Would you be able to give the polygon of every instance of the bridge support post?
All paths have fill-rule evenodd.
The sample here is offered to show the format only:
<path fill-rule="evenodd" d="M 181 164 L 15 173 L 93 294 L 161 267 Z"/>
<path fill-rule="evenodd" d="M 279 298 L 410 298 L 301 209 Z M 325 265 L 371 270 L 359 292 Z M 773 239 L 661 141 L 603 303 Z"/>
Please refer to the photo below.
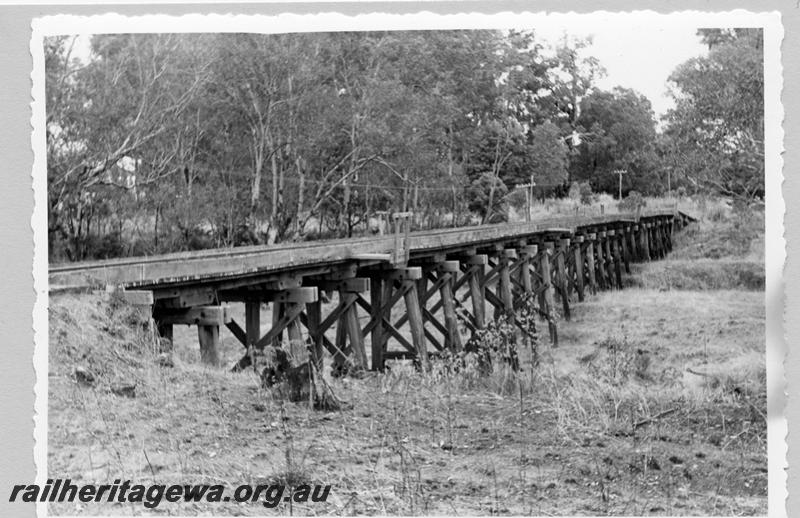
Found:
<path fill-rule="evenodd" d="M 467 273 L 469 276 L 468 284 L 469 283 L 470 296 L 472 300 L 473 314 L 475 318 L 475 324 L 478 329 L 483 329 L 486 323 L 485 316 L 485 312 L 486 306 L 484 281 L 485 267 L 488 258 L 484 255 L 474 255 L 469 258 L 467 262 L 469 266 Z"/>
<path fill-rule="evenodd" d="M 558 245 L 558 250 L 555 256 L 556 258 L 557 273 L 556 277 L 557 281 L 557 288 L 559 292 L 564 313 L 565 320 L 569 321 L 571 318 L 569 300 L 569 291 L 567 275 L 565 265 L 565 258 L 570 246 L 570 239 L 560 239 Z"/>
<path fill-rule="evenodd" d="M 260 331 L 260 314 L 261 304 L 260 300 L 250 300 L 245 302 L 245 325 L 246 341 L 248 346 L 255 344 L 261 336 Z"/>
<path fill-rule="evenodd" d="M 661 259 L 662 255 L 661 250 L 661 241 L 659 235 L 659 227 L 657 219 L 656 221 L 652 223 L 650 228 L 651 246 L 656 260 Z"/>
<path fill-rule="evenodd" d="M 605 261 L 606 271 L 605 273 L 609 290 L 610 289 L 614 289 L 615 285 L 615 273 L 614 271 L 616 262 L 612 253 L 611 246 L 611 241 L 613 241 L 613 230 L 604 232 L 603 244 Z"/>
<path fill-rule="evenodd" d="M 575 286 L 578 296 L 579 302 L 583 302 L 585 297 L 584 292 L 584 271 L 583 267 L 584 263 L 583 253 L 584 247 L 584 236 L 575 236 L 575 244 L 573 249 L 575 274 Z"/>
<path fill-rule="evenodd" d="M 619 233 L 615 230 L 610 230 L 610 242 L 611 250 L 614 262 L 614 271 L 616 282 L 617 289 L 622 289 L 622 277 L 621 273 L 622 269 L 622 261 L 619 243 Z"/>
<path fill-rule="evenodd" d="M 284 315 L 284 304 L 279 301 L 274 301 L 272 304 L 272 327 L 273 329 L 277 328 L 279 323 Z M 283 331 L 279 330 L 275 335 L 272 341 L 272 346 L 277 348 L 281 347 L 283 340 Z"/>
<path fill-rule="evenodd" d="M 303 362 L 308 356 L 300 327 L 301 321 L 305 321 L 312 337 L 316 326 L 308 322 L 313 319 L 303 314 L 303 310 L 308 308 L 310 304 L 318 300 L 318 292 L 316 287 L 297 287 L 299 288 L 279 289 L 228 290 L 218 292 L 219 299 L 245 302 L 245 331 L 227 315 L 223 322 L 248 351 L 234 366 L 235 371 L 241 370 L 253 364 L 250 352 L 254 349 L 261 350 L 268 346 L 281 347 L 281 336 L 284 331 L 288 332 L 289 350 L 294 361 Z M 260 336 L 260 306 L 262 302 L 273 302 L 273 325 L 266 334 Z"/>
<path fill-rule="evenodd" d="M 589 284 L 592 295 L 596 295 L 598 287 L 596 277 L 595 243 L 596 239 L 596 233 L 591 233 L 586 236 L 588 242 L 586 244 L 587 269 L 589 281 Z"/>
<path fill-rule="evenodd" d="M 200 354 L 201 362 L 206 365 L 215 366 L 219 366 L 219 355 L 218 351 L 219 345 L 219 325 L 197 325 L 200 350 Z"/>
<path fill-rule="evenodd" d="M 539 261 L 540 270 L 540 274 L 543 286 L 544 311 L 547 316 L 549 333 L 553 347 L 558 347 L 558 340 L 557 327 L 554 310 L 555 306 L 552 288 L 552 280 L 550 258 L 553 254 L 554 246 L 554 242 L 546 242 Z"/>
<path fill-rule="evenodd" d="M 308 361 L 308 354 L 306 346 L 302 336 L 299 319 L 295 318 L 287 326 L 287 333 L 289 341 L 289 350 L 292 361 L 292 365 L 297 365 Z M 294 314 L 299 314 L 304 307 L 298 303 L 289 303 L 287 306 L 287 312 Z"/>
<path fill-rule="evenodd" d="M 405 291 L 404 297 L 410 330 L 412 336 L 412 340 L 421 368 L 425 371 L 429 370 L 429 361 L 424 329 L 424 325 L 419 297 L 417 291 L 417 282 L 413 280 L 403 280 L 402 284 Z"/>
<path fill-rule="evenodd" d="M 359 322 L 357 305 L 355 304 L 358 294 L 351 292 L 341 292 L 348 307 L 345 312 L 344 317 L 346 332 L 353 358 L 354 365 L 362 369 L 367 369 L 367 361 L 363 338 Z"/>
<path fill-rule="evenodd" d="M 630 274 L 630 253 L 628 245 L 628 237 L 630 233 L 630 226 L 626 225 L 620 228 L 619 243 L 621 249 L 622 257 L 625 269 L 626 274 Z"/>
<path fill-rule="evenodd" d="M 643 260 L 650 261 L 651 259 L 649 237 L 649 223 L 643 222 L 639 224 L 640 230 L 640 237 L 642 252 L 642 256 Z"/>
<path fill-rule="evenodd" d="M 671 232 L 672 220 L 664 219 L 662 222 L 662 232 L 664 244 L 664 257 L 672 250 L 671 239 Z"/>
<path fill-rule="evenodd" d="M 659 244 L 657 236 L 657 230 L 655 221 L 648 224 L 648 242 L 650 250 L 651 255 L 654 260 L 658 260 L 660 256 Z"/>
<path fill-rule="evenodd" d="M 306 303 L 307 325 L 312 344 L 312 360 L 317 370 L 321 371 L 323 365 L 324 345 L 323 336 L 320 327 L 322 319 L 321 316 L 321 300 Z"/>
<path fill-rule="evenodd" d="M 510 272 L 510 263 L 516 256 L 516 250 L 512 249 L 504 249 L 500 258 L 501 266 L 499 273 L 499 283 L 498 287 L 503 305 L 504 316 L 510 319 L 514 317 L 514 308 Z"/>
<path fill-rule="evenodd" d="M 523 289 L 523 296 L 527 299 L 533 298 L 534 290 L 531 275 L 531 261 L 534 259 L 538 252 L 538 245 L 530 245 L 523 248 L 521 254 L 521 262 L 519 270 L 519 279 Z"/>
<path fill-rule="evenodd" d="M 453 288 L 454 282 L 454 275 L 461 270 L 458 261 L 444 261 L 437 264 L 437 270 L 440 275 L 445 277 L 439 289 L 440 297 L 444 315 L 445 325 L 447 332 L 444 342 L 445 347 L 457 352 L 462 349 L 462 345 L 456 313 Z"/>
<path fill-rule="evenodd" d="M 597 239 L 595 242 L 596 270 L 596 275 L 600 291 L 601 290 L 605 290 L 609 288 L 609 284 L 607 276 L 607 265 L 606 267 L 607 258 L 605 254 L 605 246 L 606 234 L 603 230 L 597 233 Z"/>
<path fill-rule="evenodd" d="M 347 345 L 347 332 L 346 330 L 347 324 L 345 315 L 344 312 L 338 317 L 336 324 L 335 336 L 332 372 L 341 373 L 346 369 L 347 359 L 347 354 L 349 353 L 349 349 Z"/>
<path fill-rule="evenodd" d="M 638 230 L 639 226 L 635 224 L 631 226 L 630 231 L 627 236 L 629 243 L 629 250 L 631 255 L 631 259 L 633 262 L 637 262 L 641 261 L 641 255 L 639 249 L 637 235 L 638 237 Z"/>
<path fill-rule="evenodd" d="M 201 306 L 186 308 L 160 308 L 155 311 L 154 318 L 160 328 L 165 329 L 175 324 L 197 325 L 198 330 L 198 337 L 201 362 L 208 365 L 215 366 L 219 365 L 219 338 L 220 326 L 229 324 L 232 320 L 230 315 L 228 306 L 222 305 L 218 306 Z"/>
<path fill-rule="evenodd" d="M 381 313 L 381 309 L 384 304 L 384 293 L 385 289 L 383 276 L 375 275 L 370 278 L 370 290 L 371 318 L 374 323 L 374 327 L 371 333 L 371 366 L 372 370 L 383 371 L 385 366 L 384 361 L 384 356 L 385 344 L 383 336 L 384 329 L 383 320 Z"/>

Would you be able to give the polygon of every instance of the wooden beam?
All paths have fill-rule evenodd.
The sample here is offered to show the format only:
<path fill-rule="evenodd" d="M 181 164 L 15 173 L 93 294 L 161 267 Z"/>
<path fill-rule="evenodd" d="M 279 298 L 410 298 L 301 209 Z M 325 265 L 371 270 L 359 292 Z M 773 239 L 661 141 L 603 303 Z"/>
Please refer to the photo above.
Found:
<path fill-rule="evenodd" d="M 307 317 L 305 321 L 312 343 L 312 360 L 319 371 L 323 366 L 323 349 L 325 337 L 320 328 L 321 320 L 321 301 L 317 300 L 312 302 L 306 303 L 306 313 Z"/>
<path fill-rule="evenodd" d="M 584 261 L 583 254 L 584 248 L 582 244 L 584 240 L 582 236 L 577 236 L 581 239 L 577 240 L 573 248 L 575 275 L 575 285 L 579 302 L 584 302 L 584 272 L 583 267 Z"/>
<path fill-rule="evenodd" d="M 539 300 L 545 303 L 543 309 L 548 316 L 548 326 L 553 347 L 558 347 L 558 339 L 556 323 L 553 315 L 554 305 L 554 301 L 551 284 L 550 256 L 552 255 L 553 246 L 553 242 L 547 242 L 543 254 L 539 254 L 540 258 L 539 264 L 540 268 L 540 274 L 544 289 L 542 299 Z"/>
<path fill-rule="evenodd" d="M 596 234 L 592 233 L 587 236 L 586 257 L 587 272 L 589 280 L 590 289 L 593 295 L 596 295 L 598 287 L 596 277 L 595 275 L 596 271 L 595 244 Z"/>
<path fill-rule="evenodd" d="M 218 294 L 220 300 L 229 301 L 242 301 L 246 302 L 250 301 L 286 303 L 303 303 L 312 302 L 318 299 L 318 288 L 309 286 L 307 287 L 300 287 L 281 290 L 263 289 L 241 289 L 220 291 Z"/>
<path fill-rule="evenodd" d="M 277 329 L 272 341 L 273 341 L 272 346 L 277 348 L 280 347 L 283 340 L 283 330 L 288 323 L 288 322 L 281 326 L 280 324 L 285 312 L 285 304 L 275 300 L 272 304 L 272 329 Z"/>
<path fill-rule="evenodd" d="M 350 303 L 345 315 L 345 321 L 347 334 L 353 354 L 354 360 L 354 364 L 363 369 L 368 368 L 366 354 L 358 316 L 358 308 L 357 304 Z M 355 302 L 358 295 L 353 293 L 346 293 L 345 296 Z"/>
<path fill-rule="evenodd" d="M 287 324 L 287 332 L 289 343 L 289 348 L 292 366 L 297 366 L 308 361 L 308 349 L 303 338 L 300 326 L 300 322 L 299 318 L 295 318 Z M 287 304 L 287 313 L 300 315 L 305 307 L 303 303 L 293 303 Z"/>
<path fill-rule="evenodd" d="M 571 317 L 570 311 L 568 287 L 567 276 L 565 264 L 565 260 L 566 254 L 569 248 L 570 240 L 568 239 L 559 239 L 559 249 L 556 255 L 557 279 L 558 286 L 557 286 L 562 302 L 565 320 L 569 321 Z"/>
<path fill-rule="evenodd" d="M 144 290 L 118 290 L 113 294 L 128 305 L 139 306 L 152 306 L 154 302 L 153 292 Z"/>
<path fill-rule="evenodd" d="M 466 275 L 468 279 L 470 297 L 472 301 L 473 314 L 475 318 L 475 324 L 477 328 L 481 329 L 485 327 L 485 286 L 482 279 L 484 270 L 484 265 L 475 265 L 470 267 Z"/>
<path fill-rule="evenodd" d="M 448 260 L 437 263 L 436 267 L 438 271 L 443 272 L 452 273 L 456 273 L 460 272 L 460 262 L 456 260 Z"/>
<path fill-rule="evenodd" d="M 622 278 L 621 274 L 622 266 L 621 267 L 622 260 L 619 245 L 619 240 L 616 235 L 613 235 L 610 244 L 612 253 L 614 260 L 614 271 L 616 279 L 616 284 L 619 289 L 623 289 Z"/>
<path fill-rule="evenodd" d="M 606 237 L 603 242 L 606 271 L 605 273 L 609 289 L 613 289 L 615 285 L 614 276 L 615 267 L 617 262 L 611 250 L 611 242 L 613 241 L 613 237 Z"/>
<path fill-rule="evenodd" d="M 375 276 L 371 280 L 370 292 L 371 320 L 376 323 L 371 332 L 371 370 L 384 371 L 384 361 L 383 354 L 385 350 L 383 324 L 382 316 L 380 312 L 383 305 L 385 292 L 385 284 L 392 288 L 392 282 L 384 282 L 383 278 L 379 276 Z"/>
<path fill-rule="evenodd" d="M 414 346 L 398 331 L 398 328 L 389 321 L 390 313 L 385 313 L 381 312 L 381 321 L 385 331 L 399 342 L 403 347 L 412 352 L 416 350 Z M 372 313 L 372 307 L 360 294 L 356 302 L 367 311 Z M 392 299 L 398 300 L 406 294 L 407 287 L 401 287 L 392 295 Z M 378 321 L 372 319 L 369 324 L 362 330 L 362 336 L 370 333 Z M 390 304 L 388 303 L 383 306 L 385 308 Z M 387 337 L 383 337 L 385 342 Z M 395 304 L 391 303 L 392 307 Z"/>
<path fill-rule="evenodd" d="M 323 280 L 314 282 L 318 288 L 327 291 L 358 292 L 365 292 L 370 290 L 370 278 L 364 278 L 359 277 L 340 280 Z"/>
<path fill-rule="evenodd" d="M 620 233 L 619 243 L 621 247 L 621 252 L 626 274 L 630 274 L 630 252 L 628 246 L 628 237 L 631 229 L 627 226 L 622 229 Z"/>
<path fill-rule="evenodd" d="M 159 307 L 168 308 L 187 308 L 197 306 L 202 306 L 212 304 L 215 300 L 215 293 L 213 289 L 209 288 L 185 288 L 179 289 L 159 290 L 155 292 L 150 292 Z"/>
<path fill-rule="evenodd" d="M 219 366 L 219 355 L 218 351 L 219 343 L 219 325 L 203 325 L 197 325 L 198 333 L 198 337 L 200 345 L 200 351 L 201 363 L 211 366 Z"/>
<path fill-rule="evenodd" d="M 246 339 L 245 344 L 250 345 L 255 344 L 261 336 L 260 325 L 261 303 L 257 301 L 249 301 L 245 303 L 245 331 Z"/>
<path fill-rule="evenodd" d="M 273 325 L 271 329 L 254 344 L 257 349 L 262 349 L 271 343 L 280 340 L 282 333 L 290 323 L 297 319 L 302 312 L 303 305 L 299 304 L 290 304 L 281 312 L 282 314 L 276 321 L 273 317 Z M 278 346 L 281 346 L 280 342 L 278 342 Z"/>
<path fill-rule="evenodd" d="M 454 296 L 452 287 L 453 283 L 452 275 L 446 274 L 449 278 L 440 286 L 440 298 L 442 303 L 446 327 L 445 346 L 455 351 L 460 351 L 463 346 L 459 332 L 457 316 L 455 310 Z M 449 261 L 447 262 L 455 265 L 456 271 L 460 270 L 458 261 Z"/>
<path fill-rule="evenodd" d="M 248 344 L 245 330 L 243 330 L 235 320 L 231 318 L 231 321 L 225 324 L 234 336 L 245 348 Z"/>
<path fill-rule="evenodd" d="M 425 371 L 429 370 L 428 354 L 425 339 L 422 314 L 417 293 L 417 283 L 410 279 L 402 282 L 408 287 L 404 295 L 413 344 L 417 352 L 421 367 Z"/>
<path fill-rule="evenodd" d="M 500 261 L 500 265 L 499 276 L 500 280 L 498 290 L 503 304 L 503 308 L 506 316 L 510 318 L 514 316 L 514 304 L 512 292 L 510 272 L 510 265 L 512 257 L 516 257 L 516 252 L 515 250 L 513 256 L 504 253 Z"/>
<path fill-rule="evenodd" d="M 224 325 L 229 322 L 231 318 L 228 305 L 220 306 L 200 306 L 186 309 L 174 310 L 159 309 L 154 318 L 160 325 L 169 324 L 178 324 L 208 326 L 217 326 Z"/>
<path fill-rule="evenodd" d="M 421 279 L 423 275 L 421 267 L 408 267 L 406 268 L 396 268 L 390 271 L 387 277 L 393 280 L 403 281 L 410 280 L 417 280 Z"/>
<path fill-rule="evenodd" d="M 484 254 L 476 254 L 478 255 L 473 255 L 459 260 L 463 263 L 469 265 L 488 265 L 488 256 Z"/>

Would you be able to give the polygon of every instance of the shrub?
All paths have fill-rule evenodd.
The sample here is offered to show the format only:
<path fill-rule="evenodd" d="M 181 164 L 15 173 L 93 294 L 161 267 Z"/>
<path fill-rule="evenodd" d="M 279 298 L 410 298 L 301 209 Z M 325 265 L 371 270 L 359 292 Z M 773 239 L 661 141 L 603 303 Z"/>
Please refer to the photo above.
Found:
<path fill-rule="evenodd" d="M 618 210 L 621 212 L 629 212 L 634 213 L 638 211 L 646 205 L 646 202 L 640 193 L 633 190 L 629 192 L 627 197 L 618 203 Z"/>
<path fill-rule="evenodd" d="M 585 205 L 591 205 L 595 200 L 591 186 L 588 182 L 583 182 L 579 184 L 579 190 L 580 202 Z"/>

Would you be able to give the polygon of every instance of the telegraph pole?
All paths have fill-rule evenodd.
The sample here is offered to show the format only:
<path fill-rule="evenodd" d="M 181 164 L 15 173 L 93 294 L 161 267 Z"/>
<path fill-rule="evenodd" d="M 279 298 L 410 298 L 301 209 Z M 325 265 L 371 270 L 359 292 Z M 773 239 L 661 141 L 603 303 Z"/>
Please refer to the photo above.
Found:
<path fill-rule="evenodd" d="M 534 177 L 532 173 L 530 176 L 530 182 L 526 184 L 517 184 L 516 188 L 526 188 L 526 197 L 527 205 L 526 222 L 530 222 L 531 218 L 532 202 L 534 193 L 533 188 L 535 186 Z"/>
<path fill-rule="evenodd" d="M 618 194 L 619 192 L 618 198 L 621 202 L 622 198 L 622 175 L 628 173 L 627 170 L 619 169 L 612 171 L 617 174 L 618 174 L 619 182 L 619 189 Z"/>

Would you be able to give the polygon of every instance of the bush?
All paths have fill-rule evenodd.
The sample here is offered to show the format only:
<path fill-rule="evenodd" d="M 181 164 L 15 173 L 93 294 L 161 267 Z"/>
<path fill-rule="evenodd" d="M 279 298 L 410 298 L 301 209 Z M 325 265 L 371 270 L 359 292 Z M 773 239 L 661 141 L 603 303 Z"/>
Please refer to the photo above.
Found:
<path fill-rule="evenodd" d="M 618 210 L 621 212 L 628 212 L 633 213 L 637 212 L 646 205 L 646 202 L 640 193 L 634 190 L 629 192 L 627 197 L 618 203 Z"/>
<path fill-rule="evenodd" d="M 87 238 L 85 243 L 86 249 L 86 257 L 94 259 L 106 259 L 118 257 L 124 255 L 125 244 L 119 231 L 114 231 L 110 233 L 100 236 L 93 235 Z"/>
<path fill-rule="evenodd" d="M 581 204 L 588 205 L 594 203 L 595 199 L 591 186 L 588 182 L 583 182 L 579 184 L 579 192 L 580 200 Z"/>
<path fill-rule="evenodd" d="M 505 198 L 508 192 L 508 188 L 501 179 L 488 172 L 482 174 L 472 183 L 467 191 L 468 203 L 469 210 L 479 214 L 486 223 L 495 223 L 507 221 L 507 212 L 504 198 Z M 490 208 L 490 193 L 492 199 Z"/>

